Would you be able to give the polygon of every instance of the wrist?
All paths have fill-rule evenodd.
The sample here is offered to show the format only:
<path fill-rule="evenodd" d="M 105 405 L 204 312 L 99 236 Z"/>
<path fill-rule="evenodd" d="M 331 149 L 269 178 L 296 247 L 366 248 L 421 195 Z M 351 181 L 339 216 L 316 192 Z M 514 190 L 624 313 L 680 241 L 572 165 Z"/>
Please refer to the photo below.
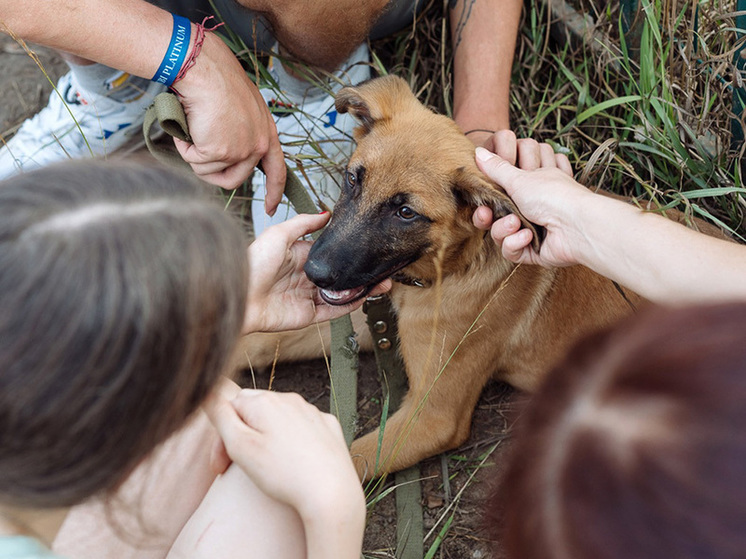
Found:
<path fill-rule="evenodd" d="M 172 20 L 172 31 L 169 43 L 162 60 L 151 81 L 162 84 L 170 87 L 177 79 L 184 66 L 192 41 L 192 23 L 186 18 L 175 14 L 171 14 Z"/>
<path fill-rule="evenodd" d="M 175 83 L 183 79 L 188 71 L 195 66 L 197 59 L 201 52 L 207 33 L 215 30 L 223 25 L 223 23 L 215 23 L 213 24 L 209 23 L 215 16 L 206 16 L 202 22 L 194 25 L 195 29 L 194 37 L 189 54 L 184 60 L 183 63 L 173 81 Z M 178 92 L 174 87 L 174 91 Z"/>
<path fill-rule="evenodd" d="M 366 508 L 365 498 L 361 484 L 354 470 L 341 468 L 335 477 L 326 483 L 318 483 L 318 495 L 312 491 L 307 492 L 303 502 L 297 504 L 297 510 L 304 524 L 313 525 L 340 521 L 348 518 L 364 523 Z"/>
<path fill-rule="evenodd" d="M 366 510 L 364 497 L 360 484 L 356 483 L 357 487 L 341 496 L 328 494 L 322 495 L 316 506 L 308 507 L 303 511 L 299 511 L 306 534 L 307 550 L 308 559 L 333 557 L 341 559 L 356 559 L 360 557 L 365 526 Z"/>
<path fill-rule="evenodd" d="M 230 49 L 218 36 L 208 32 L 204 34 L 198 55 L 194 57 L 188 71 L 184 72 L 177 83 L 179 95 L 184 98 L 208 97 L 222 84 L 218 83 L 225 72 L 234 67 L 236 71 L 243 73 L 243 69 Z M 194 39 L 197 33 L 192 33 Z"/>
<path fill-rule="evenodd" d="M 625 225 L 637 214 L 641 213 L 639 209 L 632 205 L 602 194 L 596 194 L 586 190 L 574 206 L 574 211 L 577 216 L 585 216 L 573 226 L 567 229 L 574 232 L 570 244 L 573 248 L 573 257 L 576 262 L 604 274 L 606 267 L 606 260 L 615 257 L 610 249 L 624 234 Z M 615 240 L 611 243 L 605 241 L 609 237 Z M 621 224 L 621 230 L 616 227 Z"/>
<path fill-rule="evenodd" d="M 464 132 L 465 136 L 470 139 L 475 146 L 480 146 L 489 149 L 493 146 L 487 144 L 487 143 L 491 137 L 495 134 L 496 130 L 484 129 L 478 128 L 476 129 L 471 129 Z"/>
<path fill-rule="evenodd" d="M 462 111 L 454 111 L 454 120 L 459 127 L 464 133 L 472 132 L 468 134 L 470 138 L 478 132 L 495 132 L 501 130 L 510 129 L 510 121 L 507 109 L 503 111 L 494 110 L 490 113 L 486 112 Z"/>
<path fill-rule="evenodd" d="M 478 95 L 473 91 L 467 91 L 459 95 L 454 92 L 454 100 L 453 119 L 464 132 L 476 129 L 499 130 L 510 129 L 509 98 L 509 90 L 507 86 L 500 86 L 491 91 L 490 96 L 486 97 Z M 473 84 L 476 92 L 478 84 Z"/>

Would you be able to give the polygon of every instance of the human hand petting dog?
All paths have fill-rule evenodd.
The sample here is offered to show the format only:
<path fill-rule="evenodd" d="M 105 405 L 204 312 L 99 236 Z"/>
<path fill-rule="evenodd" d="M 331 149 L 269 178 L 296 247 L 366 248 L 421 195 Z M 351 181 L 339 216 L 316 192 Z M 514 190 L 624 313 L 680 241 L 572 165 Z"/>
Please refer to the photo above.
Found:
<path fill-rule="evenodd" d="M 484 207 L 477 208 L 473 216 L 473 222 L 476 227 L 491 231 L 491 236 L 502 249 L 503 256 L 510 261 L 554 267 L 565 266 L 578 263 L 578 257 L 574 251 L 579 246 L 576 237 L 582 234 L 573 218 L 579 210 L 582 201 L 595 198 L 592 193 L 572 179 L 572 169 L 567 157 L 562 154 L 556 154 L 550 145 L 539 143 L 532 139 L 517 140 L 514 133 L 506 130 L 496 133 L 493 137 L 494 154 L 483 148 L 477 148 L 476 153 L 477 164 L 483 172 L 505 189 L 527 219 L 547 230 L 539 253 L 530 246 L 534 235 L 529 229 L 521 229 L 521 223 L 517 216 L 511 214 L 494 221 L 491 209 Z"/>
<path fill-rule="evenodd" d="M 305 528 L 308 558 L 313 559 L 331 557 L 357 559 L 361 551 L 366 512 L 365 498 L 339 423 L 334 416 L 320 411 L 297 394 L 245 389 L 236 393 L 235 387 L 225 386 L 211 395 L 204 407 L 222 439 L 226 456 L 240 467 L 263 492 L 297 511 Z"/>
<path fill-rule="evenodd" d="M 304 214 L 269 228 L 248 247 L 249 268 L 248 297 L 243 333 L 280 331 L 298 329 L 312 324 L 316 321 L 321 322 L 345 315 L 363 304 L 363 300 L 344 306 L 332 306 L 324 302 L 319 295 L 317 287 L 306 277 L 303 268 L 312 242 L 298 239 L 323 227 L 329 221 L 330 213 L 316 215 Z M 386 279 L 372 291 L 371 295 L 382 294 L 391 288 L 391 280 Z"/>
<path fill-rule="evenodd" d="M 508 215 L 492 223 L 492 211 L 482 206 L 473 213 L 473 223 L 478 228 L 491 231 L 491 235 L 509 261 L 553 267 L 581 264 L 655 302 L 669 304 L 742 299 L 746 296 L 746 284 L 743 279 L 746 268 L 746 252 L 741 244 L 728 241 L 721 232 L 705 222 L 697 225 L 706 235 L 686 227 L 655 212 L 648 212 L 619 199 L 594 193 L 572 179 L 569 163 L 564 156 L 554 154 L 550 147 L 531 140 L 518 140 L 509 132 L 501 136 L 496 155 L 478 147 L 475 156 L 480 169 L 503 188 L 528 220 L 547 229 L 539 253 L 531 248 L 532 231 L 521 229 L 517 216 Z"/>

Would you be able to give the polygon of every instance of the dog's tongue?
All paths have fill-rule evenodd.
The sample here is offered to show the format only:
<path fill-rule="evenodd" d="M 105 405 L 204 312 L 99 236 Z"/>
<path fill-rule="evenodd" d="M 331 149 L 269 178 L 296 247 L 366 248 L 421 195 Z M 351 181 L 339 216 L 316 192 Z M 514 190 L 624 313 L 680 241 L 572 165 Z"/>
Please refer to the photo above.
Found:
<path fill-rule="evenodd" d="M 365 286 L 356 288 L 338 291 L 334 291 L 325 289 L 318 289 L 323 300 L 329 304 L 334 305 L 344 305 L 357 299 L 358 299 L 365 290 Z"/>

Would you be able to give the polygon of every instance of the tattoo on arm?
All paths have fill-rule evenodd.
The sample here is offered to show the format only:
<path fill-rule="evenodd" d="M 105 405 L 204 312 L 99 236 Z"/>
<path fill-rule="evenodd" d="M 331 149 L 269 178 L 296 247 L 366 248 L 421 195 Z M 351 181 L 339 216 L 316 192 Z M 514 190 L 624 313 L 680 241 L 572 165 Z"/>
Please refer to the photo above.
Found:
<path fill-rule="evenodd" d="M 456 50 L 462 41 L 464 29 L 471 15 L 473 7 L 477 0 L 461 0 L 461 12 L 459 15 L 454 33 L 455 39 L 453 47 L 454 51 Z M 459 0 L 450 0 L 449 5 L 450 9 L 455 10 Z"/>

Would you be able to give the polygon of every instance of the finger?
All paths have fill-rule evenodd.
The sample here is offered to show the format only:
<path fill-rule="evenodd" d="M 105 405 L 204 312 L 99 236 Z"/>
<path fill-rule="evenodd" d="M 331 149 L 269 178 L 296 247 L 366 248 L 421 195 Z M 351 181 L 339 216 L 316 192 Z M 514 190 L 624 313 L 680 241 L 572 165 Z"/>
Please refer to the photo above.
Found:
<path fill-rule="evenodd" d="M 229 400 L 226 396 L 220 393 L 220 390 L 212 391 L 205 400 L 202 406 L 205 412 L 213 425 L 217 427 L 218 417 L 224 412 L 220 409 L 228 404 Z"/>
<path fill-rule="evenodd" d="M 227 377 L 223 376 L 220 379 L 215 389 L 226 399 L 230 400 L 234 398 L 241 392 L 242 388 L 234 381 Z"/>
<path fill-rule="evenodd" d="M 520 220 L 515 214 L 510 214 L 495 221 L 491 228 L 491 235 L 494 240 L 499 243 L 503 242 L 505 238 L 518 232 L 522 226 Z"/>
<path fill-rule="evenodd" d="M 223 443 L 228 456 L 235 459 L 234 452 L 242 448 L 259 434 L 251 428 L 243 421 L 230 401 L 217 391 L 214 391 L 208 398 L 205 403 L 204 408 L 210 420 L 218 432 Z"/>
<path fill-rule="evenodd" d="M 359 308 L 365 303 L 365 297 L 349 304 L 340 306 L 336 305 L 330 305 L 321 298 L 317 290 L 314 295 L 314 305 L 315 319 L 319 322 L 323 322 L 346 315 Z M 390 279 L 386 279 L 371 289 L 367 296 L 372 297 L 389 292 L 393 286 L 393 281 Z"/>
<path fill-rule="evenodd" d="M 574 175 L 573 170 L 569 160 L 567 156 L 563 154 L 555 154 L 555 158 L 557 166 L 559 169 L 572 178 Z"/>
<path fill-rule="evenodd" d="M 500 130 L 495 133 L 493 137 L 493 142 L 495 149 L 495 153 L 513 165 L 516 165 L 517 155 L 517 141 L 515 133 L 511 130 Z"/>
<path fill-rule="evenodd" d="M 523 138 L 517 141 L 517 163 L 519 168 L 526 171 L 531 171 L 537 169 L 541 166 L 541 156 L 539 143 L 537 141 L 530 138 Z"/>
<path fill-rule="evenodd" d="M 554 168 L 557 166 L 555 154 L 554 150 L 550 144 L 543 143 L 539 145 L 540 160 L 540 164 L 542 168 Z"/>
<path fill-rule="evenodd" d="M 259 160 L 255 155 L 244 160 L 233 163 L 216 159 L 210 159 L 199 151 L 194 144 L 174 138 L 174 143 L 183 160 L 190 165 L 197 176 L 209 183 L 227 189 L 235 189 L 245 181 L 251 173 Z"/>
<path fill-rule="evenodd" d="M 390 291 L 393 285 L 393 281 L 390 279 L 386 279 L 373 288 L 370 293 L 370 296 L 374 296 L 382 294 Z"/>
<path fill-rule="evenodd" d="M 505 238 L 502 243 L 502 253 L 505 258 L 512 262 L 519 263 L 529 258 L 528 254 L 531 241 L 533 238 L 533 233 L 528 229 L 522 229 L 516 233 Z"/>
<path fill-rule="evenodd" d="M 238 416 L 244 423 L 248 427 L 258 433 L 265 432 L 268 426 L 267 421 L 268 413 L 273 412 L 272 407 L 277 407 L 277 401 L 279 393 L 261 389 L 242 389 L 238 395 L 229 402 Z"/>
<path fill-rule="evenodd" d="M 317 322 L 324 322 L 344 316 L 361 307 L 364 303 L 365 299 L 363 298 L 351 303 L 344 305 L 330 305 L 321 298 L 317 291 L 314 293 L 312 302 L 313 306 L 314 317 Z"/>
<path fill-rule="evenodd" d="M 212 391 L 205 400 L 202 407 L 212 421 L 213 408 L 234 398 L 241 390 L 239 386 L 234 382 L 226 377 L 221 377 L 214 389 Z"/>
<path fill-rule="evenodd" d="M 474 212 L 472 219 L 473 225 L 479 229 L 486 230 L 490 228 L 493 222 L 494 218 L 493 213 L 491 209 L 485 206 L 478 206 Z"/>
<path fill-rule="evenodd" d="M 506 190 L 509 195 L 513 194 L 523 174 L 521 170 L 515 167 L 501 157 L 490 152 L 482 148 L 476 148 L 475 152 L 476 156 L 477 164 L 482 171 Z"/>
<path fill-rule="evenodd" d="M 288 240 L 292 242 L 318 230 L 325 226 L 328 222 L 331 216 L 330 212 L 324 212 L 319 214 L 300 214 L 280 224 L 275 225 L 271 228 L 282 233 Z"/>
<path fill-rule="evenodd" d="M 191 152 L 190 148 L 194 147 L 193 143 L 185 141 L 175 137 L 172 137 L 173 142 L 177 150 L 183 159 L 188 162 L 186 158 L 191 156 Z"/>
<path fill-rule="evenodd" d="M 285 189 L 287 168 L 285 164 L 284 155 L 278 140 L 271 143 L 268 151 L 262 159 L 262 167 L 266 177 L 265 212 L 270 216 L 274 215 L 281 200 Z"/>
<path fill-rule="evenodd" d="M 221 171 L 214 173 L 202 174 L 195 172 L 201 179 L 211 184 L 217 185 L 222 188 L 231 190 L 241 186 L 251 173 L 255 167 L 257 162 L 253 159 L 249 159 L 227 167 Z"/>
<path fill-rule="evenodd" d="M 215 164 L 215 168 L 218 170 L 223 169 L 231 164 L 226 160 L 217 159 L 202 152 L 194 143 L 185 141 L 175 137 L 172 137 L 174 144 L 183 160 L 191 165 L 200 165 Z M 214 172 L 218 172 L 215 170 L 211 171 Z"/>
<path fill-rule="evenodd" d="M 193 171 L 199 176 L 221 173 L 230 166 L 227 162 L 219 161 L 211 161 L 209 162 L 195 162 L 189 163 Z"/>

